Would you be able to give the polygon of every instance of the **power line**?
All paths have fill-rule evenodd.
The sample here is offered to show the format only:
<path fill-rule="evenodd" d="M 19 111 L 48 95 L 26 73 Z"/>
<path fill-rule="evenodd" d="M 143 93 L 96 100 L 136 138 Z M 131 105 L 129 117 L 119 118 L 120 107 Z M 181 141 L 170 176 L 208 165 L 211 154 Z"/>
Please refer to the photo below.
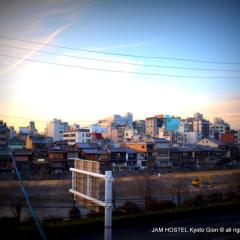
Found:
<path fill-rule="evenodd" d="M 17 116 L 13 116 L 2 114 L 0 114 L 0 116 L 7 118 L 16 119 L 24 120 L 27 121 L 31 121 L 32 119 L 30 118 L 25 118 Z M 68 122 L 72 123 L 79 122 L 88 123 L 97 122 L 97 120 L 89 121 L 77 120 L 74 120 L 70 121 L 65 121 Z M 39 122 L 47 123 L 53 120 L 46 121 L 48 120 L 46 120 L 34 119 L 34 121 Z M 18 122 L 21 123 L 25 123 L 23 122 Z"/>
<path fill-rule="evenodd" d="M 51 65 L 61 66 L 75 68 L 89 70 L 99 71 L 116 73 L 131 74 L 143 75 L 152 76 L 157 76 L 175 78 L 187 78 L 206 79 L 239 79 L 240 77 L 240 76 L 199 76 L 179 75 L 164 74 L 156 73 L 145 72 L 127 71 L 118 70 L 106 69 L 102 68 L 88 67 L 84 66 L 67 64 L 59 63 L 45 61 L 35 60 L 37 59 L 26 58 L 28 59 L 24 59 L 24 61 L 36 62 L 39 63 Z M 3 56 L 16 59 L 23 59 L 20 57 L 18 57 L 1 53 L 0 52 L 0 56 Z"/>
<path fill-rule="evenodd" d="M 201 68 L 181 67 L 176 67 L 172 66 L 162 65 L 148 64 L 134 63 L 119 61 L 103 59 L 98 58 L 94 58 L 79 56 L 74 55 L 64 54 L 42 50 L 38 50 L 37 53 L 44 53 L 44 54 L 60 56 L 74 58 L 79 59 L 83 59 L 92 61 L 96 61 L 110 63 L 122 64 L 127 65 L 131 65 L 145 67 L 167 68 L 170 69 L 190 70 L 205 71 L 211 71 L 230 72 L 239 72 L 240 70 L 238 69 L 219 69 Z M 23 47 L 14 46 L 0 43 L 0 46 L 9 48 L 13 48 L 28 51 L 33 51 L 34 49 L 27 48 Z"/>
<path fill-rule="evenodd" d="M 136 55 L 130 54 L 122 54 L 118 53 L 101 51 L 86 49 L 69 47 L 61 45 L 53 44 L 47 43 L 49 44 L 44 44 L 43 42 L 28 40 L 17 38 L 0 35 L 0 38 L 5 39 L 17 41 L 26 42 L 34 44 L 43 44 L 49 46 L 65 49 L 71 50 L 82 51 L 82 52 L 99 53 L 109 55 L 123 56 L 128 57 L 139 58 L 154 59 L 173 60 L 179 61 L 194 62 L 205 63 L 222 64 L 226 64 L 239 65 L 240 63 L 240 62 L 224 62 L 218 61 L 200 60 L 196 59 L 180 58 L 171 57 L 157 56 Z"/>

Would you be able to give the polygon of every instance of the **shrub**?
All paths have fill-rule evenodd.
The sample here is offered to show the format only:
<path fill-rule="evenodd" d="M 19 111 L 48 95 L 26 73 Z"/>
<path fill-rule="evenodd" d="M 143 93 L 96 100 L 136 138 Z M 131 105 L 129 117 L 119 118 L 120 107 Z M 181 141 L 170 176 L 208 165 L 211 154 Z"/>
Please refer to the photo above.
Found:
<path fill-rule="evenodd" d="M 102 206 L 99 211 L 100 212 L 97 212 L 93 210 L 90 210 L 92 211 L 85 216 L 91 217 L 95 217 L 96 218 L 100 217 L 104 217 L 104 209 Z"/>
<path fill-rule="evenodd" d="M 204 205 L 204 197 L 202 195 L 198 195 L 190 199 L 185 200 L 183 203 L 184 206 L 187 206 L 196 207 Z"/>
<path fill-rule="evenodd" d="M 155 200 L 151 199 L 153 200 L 149 200 L 147 206 L 146 205 L 146 210 L 155 211 L 167 209 L 174 208 L 176 207 L 176 205 L 173 201 L 167 200 L 161 200 L 159 201 Z"/>
<path fill-rule="evenodd" d="M 17 224 L 19 223 L 18 219 L 10 217 L 1 217 L 0 220 L 0 224 L 3 228 L 3 226 L 7 226 Z"/>
<path fill-rule="evenodd" d="M 121 212 L 123 212 L 125 214 L 136 214 L 142 212 L 142 210 L 137 206 L 138 205 L 130 201 L 128 201 L 126 202 L 120 207 L 119 208 L 118 210 Z"/>
<path fill-rule="evenodd" d="M 206 199 L 206 203 L 218 203 L 222 201 L 223 199 L 223 195 L 220 193 L 214 193 L 212 194 L 207 196 Z"/>
<path fill-rule="evenodd" d="M 228 192 L 226 193 L 225 194 L 225 199 L 223 200 L 229 201 L 234 200 L 239 198 L 240 197 L 236 194 L 238 193 L 232 192 Z"/>
<path fill-rule="evenodd" d="M 74 207 L 70 209 L 69 212 L 69 219 L 81 218 L 79 217 L 81 217 L 81 213 L 79 209 L 80 208 Z"/>

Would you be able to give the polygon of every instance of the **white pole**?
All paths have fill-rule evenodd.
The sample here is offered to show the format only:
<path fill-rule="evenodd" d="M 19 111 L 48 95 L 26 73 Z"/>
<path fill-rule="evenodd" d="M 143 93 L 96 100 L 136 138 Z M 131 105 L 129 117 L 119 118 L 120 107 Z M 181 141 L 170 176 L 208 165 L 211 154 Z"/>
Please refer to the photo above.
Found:
<path fill-rule="evenodd" d="M 105 227 L 104 236 L 104 240 L 112 240 L 112 172 L 110 171 L 106 171 L 105 174 L 106 177 L 105 182 L 105 201 L 106 205 L 105 210 Z"/>
<path fill-rule="evenodd" d="M 87 176 L 87 195 L 91 197 L 92 197 L 92 177 L 88 175 Z"/>
<path fill-rule="evenodd" d="M 72 189 L 76 190 L 75 189 L 74 182 L 75 176 L 73 171 L 72 176 Z"/>

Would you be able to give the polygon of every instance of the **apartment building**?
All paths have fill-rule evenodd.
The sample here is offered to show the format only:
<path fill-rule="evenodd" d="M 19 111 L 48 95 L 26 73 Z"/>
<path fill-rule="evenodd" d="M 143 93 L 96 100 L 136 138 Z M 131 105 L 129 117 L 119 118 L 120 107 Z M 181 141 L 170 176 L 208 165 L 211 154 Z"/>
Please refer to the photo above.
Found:
<path fill-rule="evenodd" d="M 48 123 L 46 128 L 45 130 L 46 136 L 52 137 L 54 142 L 57 141 L 63 140 L 63 133 L 69 131 L 70 128 L 67 122 L 60 121 L 62 120 L 60 119 L 53 119 L 52 121 Z"/>
<path fill-rule="evenodd" d="M 90 131 L 89 129 L 80 128 L 78 129 L 74 129 L 70 131 L 64 132 L 63 135 L 63 140 L 67 142 L 68 142 L 69 145 L 73 145 L 77 143 L 86 143 L 90 142 L 91 138 Z"/>

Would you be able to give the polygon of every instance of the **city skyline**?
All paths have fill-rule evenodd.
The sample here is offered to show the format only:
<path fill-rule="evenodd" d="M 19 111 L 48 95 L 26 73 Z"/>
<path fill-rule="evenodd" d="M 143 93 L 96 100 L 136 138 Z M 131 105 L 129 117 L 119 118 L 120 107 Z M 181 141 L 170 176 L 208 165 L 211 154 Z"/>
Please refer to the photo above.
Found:
<path fill-rule="evenodd" d="M 102 121 L 114 116 L 126 116 L 124 115 L 130 112 L 126 112 L 123 114 L 116 113 L 108 116 L 104 116 L 103 118 L 95 120 L 82 121 L 81 119 L 70 120 L 68 121 L 67 119 L 55 118 L 47 120 L 37 119 L 28 119 L 15 116 L 0 115 L 2 117 L 0 120 L 3 119 L 17 119 L 17 120 L 13 122 L 5 121 L 8 126 L 13 126 L 15 130 L 19 131 L 19 130 L 22 126 L 23 128 L 28 126 L 30 122 L 34 122 L 37 130 L 39 130 L 39 134 L 40 133 L 44 134 L 47 126 L 48 124 L 49 123 L 55 120 L 59 120 L 73 126 L 76 124 L 79 124 L 81 128 L 88 128 L 92 125 L 97 124 Z M 154 114 L 150 116 L 146 116 L 145 118 L 141 119 L 136 119 L 133 113 L 133 121 L 143 120 L 146 121 L 146 119 L 150 117 L 150 118 L 158 116 L 166 116 L 176 118 L 180 118 L 180 120 L 185 120 L 189 118 L 194 118 L 195 114 L 200 114 L 197 112 L 192 115 L 183 117 L 183 116 L 164 114 Z M 226 121 L 226 117 L 232 117 L 230 116 L 226 116 L 224 117 L 220 116 L 216 116 L 212 119 L 207 118 L 203 113 L 199 113 L 202 114 L 203 118 L 210 121 L 210 123 L 214 123 L 214 119 L 221 119 L 225 121 L 226 123 L 230 122 Z M 238 130 L 238 128 L 236 128 L 230 124 L 232 129 Z"/>
<path fill-rule="evenodd" d="M 196 112 L 202 112 L 210 121 L 214 117 L 223 117 L 233 128 L 240 129 L 240 86 L 239 82 L 240 68 L 240 58 L 239 53 L 240 31 L 238 25 L 240 21 L 238 1 L 180 1 L 151 1 L 147 3 L 143 1 L 127 1 L 123 3 L 108 1 L 43 1 L 35 3 L 27 0 L 19 2 L 14 0 L 10 5 L 7 1 L 0 2 L 0 20 L 1 24 L 0 45 L 0 108 L 1 118 L 10 122 L 19 122 L 23 120 L 7 119 L 2 116 L 13 116 L 30 120 L 39 119 L 46 122 L 56 117 L 68 121 L 81 120 L 85 122 L 90 121 L 94 122 L 106 116 L 118 113 L 132 112 L 135 119 L 141 119 L 161 113 L 184 117 L 191 116 Z M 69 67 L 63 65 L 81 66 L 81 68 Z M 63 46 L 67 48 L 59 48 L 50 44 Z M 90 52 L 78 51 L 85 48 Z M 45 52 L 57 53 L 59 55 L 49 54 Z M 156 65 L 159 67 L 151 67 L 145 65 Z M 192 70 L 197 68 L 206 70 Z"/>

